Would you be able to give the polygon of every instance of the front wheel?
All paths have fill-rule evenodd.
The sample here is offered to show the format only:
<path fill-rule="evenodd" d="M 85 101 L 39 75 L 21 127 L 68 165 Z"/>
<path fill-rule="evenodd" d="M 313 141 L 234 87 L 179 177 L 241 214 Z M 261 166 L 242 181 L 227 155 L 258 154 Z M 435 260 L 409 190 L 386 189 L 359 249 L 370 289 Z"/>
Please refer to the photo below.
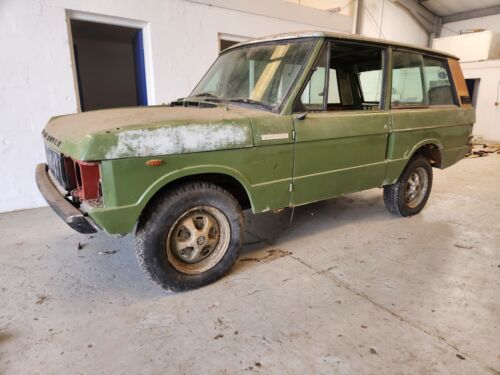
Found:
<path fill-rule="evenodd" d="M 155 282 L 165 289 L 173 291 L 181 291 L 200 287 L 215 281 L 223 276 L 232 266 L 238 257 L 243 241 L 243 218 L 240 206 L 233 196 L 218 186 L 208 183 L 201 182 L 186 184 L 156 199 L 140 219 L 136 234 L 136 252 L 139 263 L 147 275 Z"/>
<path fill-rule="evenodd" d="M 404 171 L 396 183 L 390 185 L 384 186 L 384 201 L 387 209 L 394 214 L 405 217 L 417 214 L 423 209 L 429 197 L 432 186 L 433 176 L 432 171 L 432 167 L 427 159 L 423 155 L 419 155 L 411 159 Z"/>

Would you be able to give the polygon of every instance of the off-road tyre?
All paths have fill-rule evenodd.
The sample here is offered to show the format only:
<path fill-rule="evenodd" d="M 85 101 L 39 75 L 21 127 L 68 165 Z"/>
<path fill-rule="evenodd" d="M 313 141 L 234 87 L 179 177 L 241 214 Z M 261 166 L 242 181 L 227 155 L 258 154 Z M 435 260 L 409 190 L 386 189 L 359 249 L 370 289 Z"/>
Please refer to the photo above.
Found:
<path fill-rule="evenodd" d="M 227 273 L 238 258 L 243 243 L 244 223 L 241 207 L 237 201 L 229 192 L 214 184 L 205 182 L 190 182 L 165 193 L 154 199 L 141 216 L 136 231 L 136 256 L 141 267 L 148 277 L 157 284 L 166 290 L 178 292 L 201 287 L 219 279 Z M 222 241 L 222 227 L 230 228 L 224 241 L 227 245 L 227 249 L 212 260 L 213 264 L 207 263 L 206 267 L 210 268 L 197 273 L 190 268 L 196 269 L 196 264 L 183 263 L 185 259 L 172 254 L 180 254 L 184 257 L 192 254 L 194 250 L 187 255 L 170 249 L 184 246 L 178 246 L 184 239 L 186 230 L 189 235 L 188 239 L 195 235 L 197 228 L 190 231 L 182 226 L 181 217 L 188 225 L 191 220 L 188 215 L 197 215 L 200 207 L 205 208 L 208 221 L 219 218 L 219 241 Z M 171 242 L 171 236 L 179 236 L 180 240 Z M 195 249 L 199 242 L 195 242 L 191 249 Z M 199 218 L 192 219 L 196 225 Z M 218 228 L 209 230 L 216 233 Z M 169 246 L 173 242 L 177 246 Z M 179 224 L 181 229 L 177 232 Z M 171 232 L 176 229 L 176 233 Z"/>
<path fill-rule="evenodd" d="M 402 174 L 395 184 L 384 186 L 384 194 L 383 192 L 385 207 L 392 213 L 404 217 L 412 216 L 418 214 L 424 207 L 429 197 L 432 186 L 433 176 L 432 167 L 427 158 L 422 155 L 415 155 L 409 162 Z M 408 198 L 408 193 L 411 189 L 409 179 L 416 174 L 420 175 L 421 173 L 426 175 L 427 181 L 425 190 L 419 200 L 418 200 L 409 205 Z"/>

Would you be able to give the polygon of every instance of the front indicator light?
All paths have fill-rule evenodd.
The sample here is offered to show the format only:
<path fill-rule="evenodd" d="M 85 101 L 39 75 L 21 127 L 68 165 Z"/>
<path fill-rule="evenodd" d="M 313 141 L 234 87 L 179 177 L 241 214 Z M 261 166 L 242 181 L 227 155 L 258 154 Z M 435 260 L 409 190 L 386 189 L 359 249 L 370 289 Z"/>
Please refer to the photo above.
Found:
<path fill-rule="evenodd" d="M 159 159 L 153 159 L 146 161 L 145 165 L 146 164 L 148 166 L 159 166 L 163 164 L 163 161 Z"/>

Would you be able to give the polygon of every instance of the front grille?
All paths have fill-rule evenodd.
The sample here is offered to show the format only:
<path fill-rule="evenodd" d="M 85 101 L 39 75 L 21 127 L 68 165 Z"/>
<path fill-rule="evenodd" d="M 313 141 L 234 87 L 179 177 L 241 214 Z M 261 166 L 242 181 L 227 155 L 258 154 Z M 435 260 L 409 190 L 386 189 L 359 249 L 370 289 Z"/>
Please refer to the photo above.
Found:
<path fill-rule="evenodd" d="M 66 171 L 64 157 L 62 154 L 58 153 L 51 149 L 46 145 L 45 146 L 46 156 L 49 169 L 52 175 L 63 188 L 68 191 L 69 189 L 68 179 Z"/>

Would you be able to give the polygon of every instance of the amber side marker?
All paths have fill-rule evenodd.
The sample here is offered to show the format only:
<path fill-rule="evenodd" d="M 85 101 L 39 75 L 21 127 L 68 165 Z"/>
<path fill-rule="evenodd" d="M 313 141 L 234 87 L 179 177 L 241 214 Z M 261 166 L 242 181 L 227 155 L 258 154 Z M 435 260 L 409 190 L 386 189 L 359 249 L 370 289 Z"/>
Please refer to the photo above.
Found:
<path fill-rule="evenodd" d="M 163 164 L 163 161 L 158 159 L 151 159 L 153 160 L 149 160 L 144 163 L 148 166 L 159 166 Z"/>

